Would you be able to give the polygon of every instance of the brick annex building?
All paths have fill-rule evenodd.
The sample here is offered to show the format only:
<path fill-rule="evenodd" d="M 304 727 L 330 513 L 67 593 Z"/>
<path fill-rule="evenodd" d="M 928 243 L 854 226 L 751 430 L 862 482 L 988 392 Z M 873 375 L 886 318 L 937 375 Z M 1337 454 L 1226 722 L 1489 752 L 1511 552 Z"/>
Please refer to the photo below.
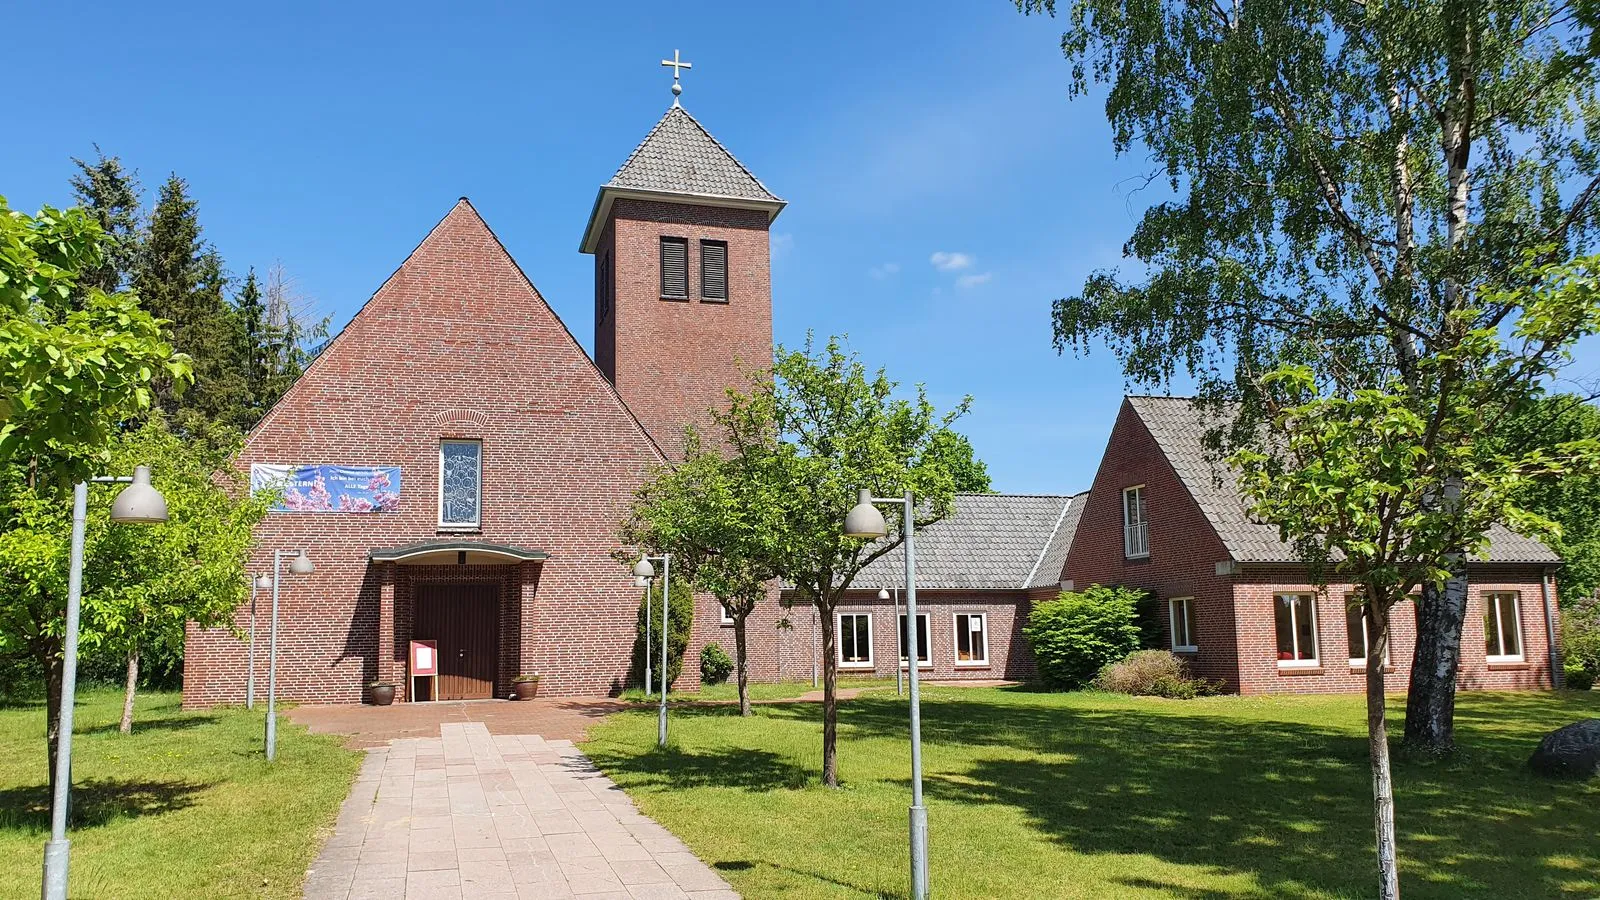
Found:
<path fill-rule="evenodd" d="M 542 695 L 610 695 L 626 684 L 640 592 L 615 558 L 617 529 L 635 492 L 655 468 L 681 456 L 683 425 L 701 424 L 745 371 L 770 364 L 773 350 L 768 228 L 785 205 L 675 102 L 597 195 L 579 247 L 594 257 L 595 341 L 591 360 L 465 197 L 455 204 L 254 429 L 238 462 L 246 470 L 321 468 L 373 473 L 371 501 L 333 503 L 320 477 L 292 509 L 272 512 L 260 527 L 251 572 L 271 572 L 273 551 L 309 551 L 316 573 L 283 576 L 278 667 L 280 696 L 308 702 L 359 702 L 369 681 L 390 681 L 409 700 L 408 647 L 414 639 L 438 642 L 441 699 L 504 697 L 518 673 L 540 673 Z M 1203 425 L 1187 401 L 1132 397 L 1122 408 L 1091 491 L 1074 496 L 960 495 L 954 516 L 919 533 L 919 613 L 915 653 L 920 670 L 940 679 L 1028 678 L 1035 670 L 1020 631 L 1030 605 L 1075 584 L 1128 583 L 1155 591 L 1169 611 L 1167 641 L 1200 672 L 1242 692 L 1360 690 L 1361 681 L 1340 591 L 1313 592 L 1271 530 L 1248 522 L 1235 489 L 1213 477 L 1198 441 Z M 1461 678 L 1465 687 L 1529 687 L 1550 684 L 1551 553 L 1537 542 L 1498 532 L 1490 562 L 1474 563 Z M 906 660 L 907 622 L 898 609 L 901 556 L 891 552 L 860 577 L 836 619 L 841 673 L 889 675 Z M 755 680 L 808 679 L 818 664 L 820 626 L 810 606 L 767 603 L 749 621 L 751 675 Z M 191 707 L 244 701 L 250 645 L 229 630 L 191 628 L 186 645 L 184 703 Z M 713 599 L 700 597 L 681 687 L 697 684 L 699 650 L 713 640 L 732 650 L 731 628 Z M 1396 617 L 1393 663 L 1403 685 L 1415 621 L 1403 609 Z M 257 644 L 256 670 L 266 669 L 265 638 Z M 235 622 L 248 629 L 248 606 Z"/>

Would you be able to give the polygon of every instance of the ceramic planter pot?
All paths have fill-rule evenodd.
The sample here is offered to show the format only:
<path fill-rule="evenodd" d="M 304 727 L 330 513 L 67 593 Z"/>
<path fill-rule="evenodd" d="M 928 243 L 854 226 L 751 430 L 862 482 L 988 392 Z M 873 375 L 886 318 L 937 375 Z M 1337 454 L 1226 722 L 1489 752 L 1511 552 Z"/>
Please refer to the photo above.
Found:
<path fill-rule="evenodd" d="M 530 700 L 535 698 L 538 690 L 538 680 L 532 680 L 530 681 L 518 681 L 513 683 L 513 697 L 517 700 Z"/>
<path fill-rule="evenodd" d="M 382 706 L 387 706 L 392 704 L 395 698 L 395 686 L 391 684 L 375 684 L 368 687 L 370 701 L 373 705 Z"/>

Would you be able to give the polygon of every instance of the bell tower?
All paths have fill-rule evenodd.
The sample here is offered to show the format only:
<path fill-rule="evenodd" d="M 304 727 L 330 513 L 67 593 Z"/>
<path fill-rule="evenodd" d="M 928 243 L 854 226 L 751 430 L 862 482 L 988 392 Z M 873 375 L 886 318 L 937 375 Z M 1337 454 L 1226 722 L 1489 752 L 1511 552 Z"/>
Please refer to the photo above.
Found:
<path fill-rule="evenodd" d="M 595 362 L 671 461 L 682 460 L 684 426 L 693 424 L 705 434 L 711 408 L 723 405 L 728 387 L 744 388 L 746 372 L 767 369 L 773 354 L 769 227 L 784 205 L 678 103 L 677 69 L 690 66 L 675 59 L 662 63 L 674 67 L 674 103 L 598 194 L 580 248 L 595 257 Z"/>

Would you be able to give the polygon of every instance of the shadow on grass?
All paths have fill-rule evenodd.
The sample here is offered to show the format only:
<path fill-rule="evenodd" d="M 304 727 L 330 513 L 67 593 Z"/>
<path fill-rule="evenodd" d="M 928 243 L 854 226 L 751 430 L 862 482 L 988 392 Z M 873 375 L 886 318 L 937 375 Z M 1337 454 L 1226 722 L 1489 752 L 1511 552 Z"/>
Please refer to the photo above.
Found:
<path fill-rule="evenodd" d="M 727 787 L 759 792 L 779 789 L 803 787 L 815 774 L 778 754 L 763 750 L 740 748 L 723 748 L 711 753 L 690 752 L 671 745 L 665 750 L 656 749 L 640 754 L 618 754 L 596 745 L 588 745 L 584 751 L 602 771 L 627 774 L 629 790 L 672 790 L 700 787 Z"/>
<path fill-rule="evenodd" d="M 1040 834 L 1084 854 L 1148 854 L 1195 869 L 1248 875 L 1273 896 L 1369 895 L 1376 879 L 1372 844 L 1370 768 L 1362 720 L 1335 722 L 1277 721 L 1271 706 L 1124 700 L 1106 706 L 1040 703 L 1022 696 L 964 699 L 944 694 L 923 702 L 923 736 L 931 757 L 926 781 L 931 815 L 959 815 L 959 807 L 998 803 L 1017 808 Z M 1402 875 L 1412 896 L 1547 896 L 1600 893 L 1600 863 L 1591 838 L 1600 821 L 1600 791 L 1548 782 L 1526 771 L 1525 760 L 1544 732 L 1600 710 L 1600 702 L 1562 694 L 1465 694 L 1457 716 L 1460 753 L 1443 761 L 1395 757 L 1395 774 Z M 864 697 L 840 706 L 842 737 L 905 740 L 906 704 L 889 698 Z M 1130 871 L 1119 880 L 1130 889 L 1148 888 L 1202 900 L 1227 896 L 1213 890 L 1162 882 L 1150 873 Z M 763 714 L 802 722 L 819 719 L 817 707 L 771 707 Z M 1391 704 L 1392 733 L 1399 732 L 1404 701 Z M 943 746 L 963 762 L 941 768 L 937 755 Z"/>
<path fill-rule="evenodd" d="M 826 873 L 784 865 L 766 860 L 751 861 L 745 860 L 728 860 L 712 863 L 712 868 L 723 872 L 752 870 L 758 867 L 785 872 L 813 881 L 832 885 L 849 890 L 857 894 L 888 900 L 895 900 L 901 896 L 896 893 L 879 891 L 848 882 Z"/>
<path fill-rule="evenodd" d="M 117 819 L 164 814 L 192 807 L 198 795 L 214 785 L 182 780 L 161 781 L 143 780 L 94 779 L 75 783 L 72 788 L 69 826 L 73 828 L 99 827 Z M 50 799 L 47 785 L 40 784 L 27 787 L 0 790 L 0 830 L 45 831 L 49 829 Z"/>
<path fill-rule="evenodd" d="M 205 725 L 213 725 L 217 721 L 213 717 L 192 715 L 180 715 L 141 720 L 135 717 L 132 727 L 132 733 L 164 731 L 181 731 Z M 119 734 L 119 722 L 110 722 L 103 725 L 87 729 L 74 728 L 75 733 L 84 734 Z"/>

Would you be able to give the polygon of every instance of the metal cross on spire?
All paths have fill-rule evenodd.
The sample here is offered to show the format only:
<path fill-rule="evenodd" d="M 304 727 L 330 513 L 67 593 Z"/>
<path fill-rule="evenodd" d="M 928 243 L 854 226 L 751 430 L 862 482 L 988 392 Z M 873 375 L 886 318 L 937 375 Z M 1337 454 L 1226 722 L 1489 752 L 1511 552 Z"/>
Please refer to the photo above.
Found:
<path fill-rule="evenodd" d="M 674 96 L 673 106 L 679 106 L 678 98 L 683 91 L 679 80 L 681 76 L 681 70 L 692 68 L 692 63 L 681 61 L 679 55 L 679 50 L 675 48 L 673 58 L 669 60 L 661 60 L 661 66 L 672 68 L 674 81 L 671 89 Z"/>

